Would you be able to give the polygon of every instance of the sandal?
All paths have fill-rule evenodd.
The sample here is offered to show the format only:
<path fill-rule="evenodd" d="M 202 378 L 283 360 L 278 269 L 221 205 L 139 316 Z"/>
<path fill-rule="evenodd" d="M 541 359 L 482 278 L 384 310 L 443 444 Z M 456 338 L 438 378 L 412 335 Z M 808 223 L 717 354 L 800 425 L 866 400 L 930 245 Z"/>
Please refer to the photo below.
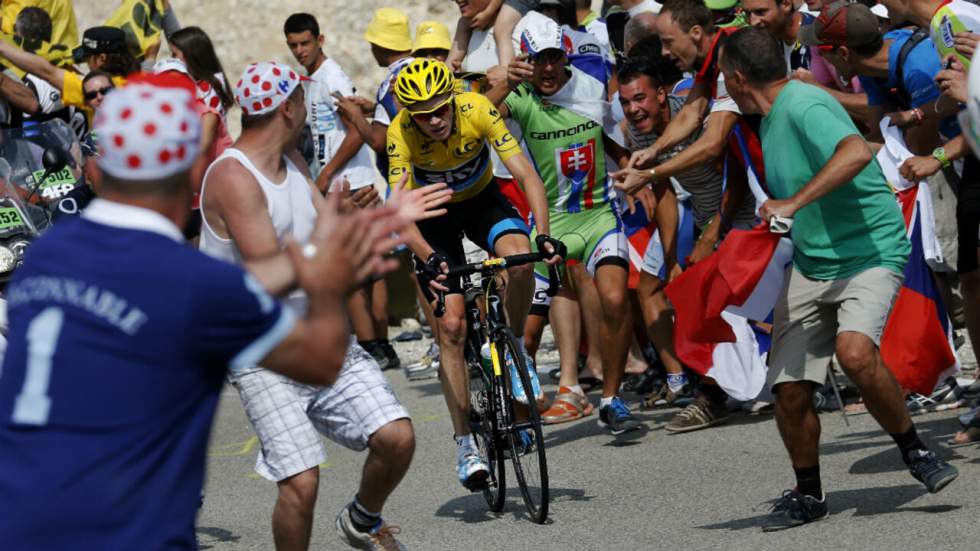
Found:
<path fill-rule="evenodd" d="M 569 391 L 566 387 L 562 387 L 551 407 L 541 415 L 542 423 L 548 425 L 559 424 L 576 420 L 591 415 L 594 408 L 587 398 L 576 393 Z"/>
<path fill-rule="evenodd" d="M 951 439 L 947 440 L 947 445 L 954 447 L 962 446 L 980 442 L 980 413 L 971 419 L 963 430 L 957 432 Z"/>
<path fill-rule="evenodd" d="M 658 380 L 661 374 L 655 368 L 651 367 L 643 372 L 627 376 L 625 382 L 622 386 L 623 391 L 628 392 L 632 392 L 638 394 L 648 394 L 654 391 Z"/>

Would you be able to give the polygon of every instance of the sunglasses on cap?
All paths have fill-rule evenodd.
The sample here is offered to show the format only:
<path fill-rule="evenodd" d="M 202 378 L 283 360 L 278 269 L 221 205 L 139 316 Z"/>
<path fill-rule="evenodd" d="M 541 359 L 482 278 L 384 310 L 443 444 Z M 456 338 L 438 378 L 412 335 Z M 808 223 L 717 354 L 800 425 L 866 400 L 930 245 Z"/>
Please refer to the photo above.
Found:
<path fill-rule="evenodd" d="M 84 99 L 87 101 L 91 101 L 97 98 L 99 95 L 104 96 L 114 89 L 113 85 L 105 87 L 90 91 L 84 92 Z"/>
<path fill-rule="evenodd" d="M 445 101 L 440 103 L 433 108 L 423 111 L 419 111 L 409 110 L 412 117 L 416 122 L 427 122 L 433 117 L 437 117 L 441 119 L 446 119 L 453 106 L 453 98 L 451 94 Z"/>

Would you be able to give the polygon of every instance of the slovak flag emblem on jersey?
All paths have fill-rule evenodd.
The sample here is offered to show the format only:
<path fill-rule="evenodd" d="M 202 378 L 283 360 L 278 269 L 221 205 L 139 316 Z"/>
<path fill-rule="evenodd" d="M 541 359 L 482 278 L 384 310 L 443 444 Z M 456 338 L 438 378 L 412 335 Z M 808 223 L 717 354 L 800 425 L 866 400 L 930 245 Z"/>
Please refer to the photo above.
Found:
<path fill-rule="evenodd" d="M 571 213 L 579 212 L 593 208 L 593 192 L 596 180 L 595 168 L 595 138 L 583 144 L 573 144 L 556 150 L 557 164 L 559 169 L 558 180 L 559 197 L 556 207 L 560 210 Z"/>

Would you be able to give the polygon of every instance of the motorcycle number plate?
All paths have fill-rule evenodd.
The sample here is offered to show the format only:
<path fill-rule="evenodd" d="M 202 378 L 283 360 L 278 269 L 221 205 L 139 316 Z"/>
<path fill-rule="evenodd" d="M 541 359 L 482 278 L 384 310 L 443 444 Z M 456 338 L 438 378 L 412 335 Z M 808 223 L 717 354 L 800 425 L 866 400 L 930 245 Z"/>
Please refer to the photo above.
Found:
<path fill-rule="evenodd" d="M 54 199 L 59 198 L 67 194 L 74 188 L 77 181 L 70 168 L 67 167 L 56 173 L 51 174 L 46 178 L 40 188 L 40 195 L 46 199 Z M 38 170 L 33 173 L 34 182 L 40 181 L 44 174 L 45 170 Z"/>
<path fill-rule="evenodd" d="M 8 207 L 6 208 L 0 208 L 0 229 L 4 229 L 4 230 L 25 225 L 17 208 Z"/>

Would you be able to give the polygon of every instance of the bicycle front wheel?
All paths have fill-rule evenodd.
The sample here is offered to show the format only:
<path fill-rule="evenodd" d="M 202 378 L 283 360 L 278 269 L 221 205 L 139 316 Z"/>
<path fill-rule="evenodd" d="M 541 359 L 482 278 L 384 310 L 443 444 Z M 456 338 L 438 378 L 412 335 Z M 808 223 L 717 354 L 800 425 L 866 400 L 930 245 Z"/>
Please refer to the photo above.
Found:
<path fill-rule="evenodd" d="M 548 515 L 549 503 L 549 484 L 546 455 L 541 422 L 527 370 L 523 349 L 510 329 L 505 327 L 499 329 L 494 338 L 494 345 L 498 352 L 498 356 L 505 366 L 512 362 L 516 364 L 518 380 L 513 382 L 509 376 L 501 378 L 508 390 L 505 406 L 508 412 L 506 425 L 499 428 L 505 434 L 506 444 L 522 496 L 531 519 L 538 524 L 544 523 Z M 511 398 L 510 386 L 519 384 L 523 387 L 525 396 L 529 398 L 530 406 L 517 403 Z"/>

